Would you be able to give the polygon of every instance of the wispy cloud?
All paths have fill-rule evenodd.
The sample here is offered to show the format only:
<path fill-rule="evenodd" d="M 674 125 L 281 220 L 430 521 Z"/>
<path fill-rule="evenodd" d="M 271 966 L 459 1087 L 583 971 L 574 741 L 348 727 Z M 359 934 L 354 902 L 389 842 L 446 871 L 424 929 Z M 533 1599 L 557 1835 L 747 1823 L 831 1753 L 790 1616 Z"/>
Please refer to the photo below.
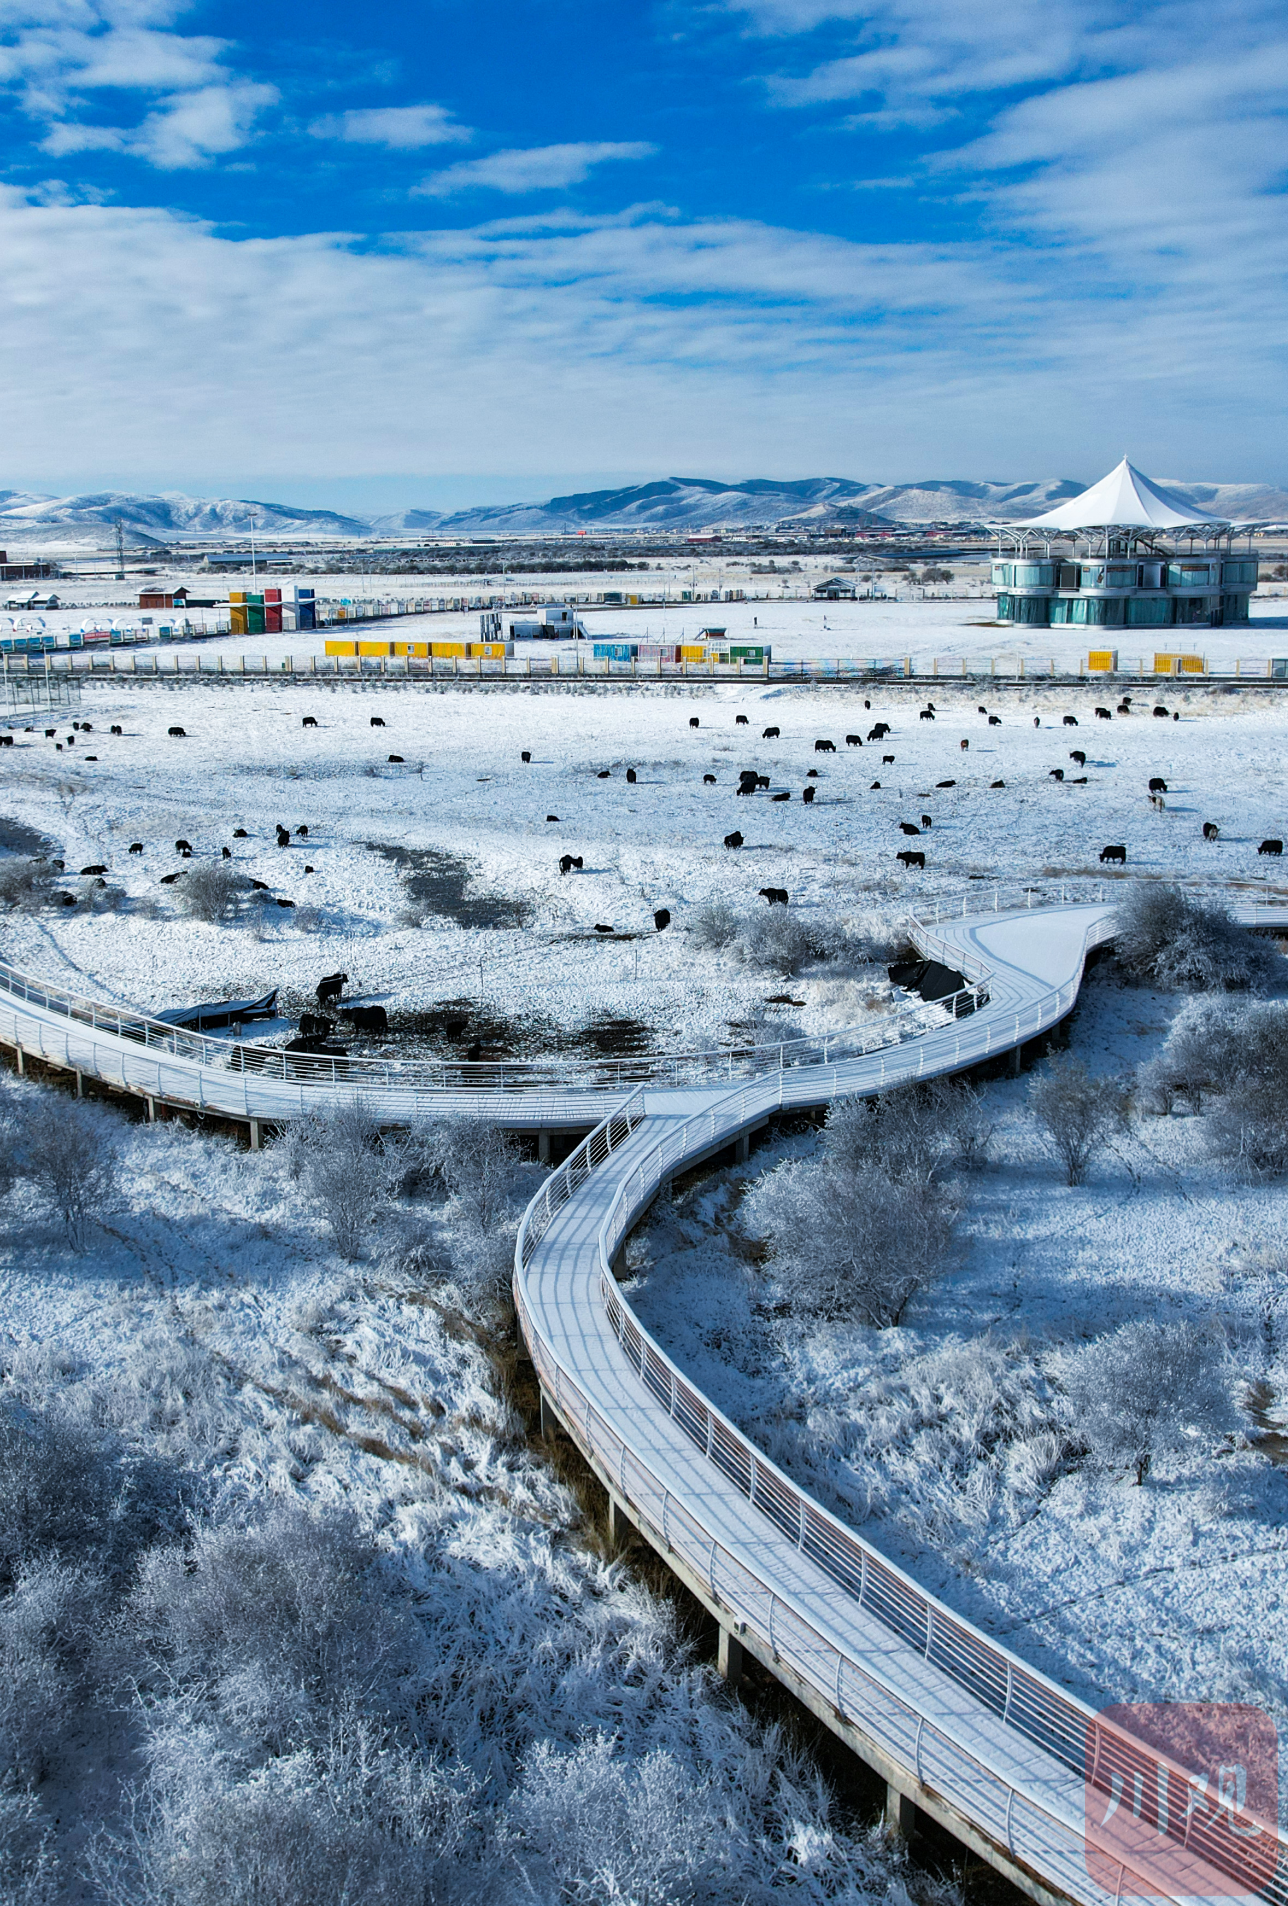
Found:
<path fill-rule="evenodd" d="M 317 120 L 308 128 L 315 137 L 384 147 L 396 150 L 413 150 L 435 145 L 468 142 L 473 135 L 470 129 L 457 123 L 445 108 L 436 104 L 418 104 L 413 106 L 354 109 Z"/>
<path fill-rule="evenodd" d="M 644 160 L 654 154 L 656 147 L 646 142 L 588 142 L 559 144 L 535 148 L 503 150 L 475 160 L 464 161 L 431 175 L 413 189 L 414 195 L 442 199 L 467 191 L 487 190 L 515 195 L 570 186 L 583 182 L 597 166 L 610 161 Z"/>

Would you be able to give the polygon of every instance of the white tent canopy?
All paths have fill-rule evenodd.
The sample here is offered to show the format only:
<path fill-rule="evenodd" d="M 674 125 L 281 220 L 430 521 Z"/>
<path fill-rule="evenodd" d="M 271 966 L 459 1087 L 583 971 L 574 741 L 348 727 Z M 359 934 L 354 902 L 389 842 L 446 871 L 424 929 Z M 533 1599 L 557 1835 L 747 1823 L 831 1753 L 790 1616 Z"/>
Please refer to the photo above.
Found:
<path fill-rule="evenodd" d="M 1151 482 L 1125 458 L 1107 476 L 1077 497 L 1018 527 L 1064 531 L 1106 527 L 1172 529 L 1193 526 L 1226 526 L 1227 519 L 1218 518 L 1186 502 L 1183 498 Z"/>

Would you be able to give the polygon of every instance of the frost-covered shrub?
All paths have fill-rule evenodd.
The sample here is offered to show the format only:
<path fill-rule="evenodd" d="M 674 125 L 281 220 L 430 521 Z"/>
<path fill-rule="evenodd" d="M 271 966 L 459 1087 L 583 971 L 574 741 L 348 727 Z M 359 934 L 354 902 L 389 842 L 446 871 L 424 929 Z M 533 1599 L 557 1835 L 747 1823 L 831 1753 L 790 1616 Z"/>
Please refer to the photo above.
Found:
<path fill-rule="evenodd" d="M 696 909 L 690 920 L 689 930 L 695 945 L 705 950 L 719 951 L 731 945 L 738 937 L 740 925 L 739 917 L 730 906 L 720 901 L 710 901 Z"/>
<path fill-rule="evenodd" d="M 290 1164 L 317 1206 L 341 1255 L 351 1262 L 358 1257 L 375 1221 L 388 1205 L 391 1167 L 382 1150 L 379 1124 L 360 1097 L 309 1113 L 291 1124 L 286 1134 Z"/>
<path fill-rule="evenodd" d="M 203 863 L 190 867 L 177 895 L 180 910 L 189 917 L 208 924 L 229 923 L 237 918 L 248 894 L 252 891 L 249 880 L 223 860 L 217 862 Z"/>
<path fill-rule="evenodd" d="M 48 1210 L 61 1221 L 72 1250 L 84 1251 L 93 1223 L 113 1201 L 119 1182 L 120 1162 L 112 1122 L 98 1109 L 45 1093 L 20 1109 L 20 1138 L 16 1150 L 17 1166 Z"/>
<path fill-rule="evenodd" d="M 1165 987 L 1210 990 L 1260 988 L 1284 973 L 1282 958 L 1217 905 L 1197 901 L 1174 886 L 1152 883 L 1135 885 L 1116 907 L 1115 950 L 1120 963 L 1138 978 Z"/>
<path fill-rule="evenodd" d="M 0 857 L 0 905 L 24 913 L 36 912 L 51 902 L 55 886 L 55 873 L 49 863 L 43 860 L 14 856 Z"/>
<path fill-rule="evenodd" d="M 206 1525 L 187 1548 L 154 1548 L 144 1560 L 130 1606 L 130 1626 L 141 1654 L 154 1664 L 149 1682 L 155 1692 L 184 1689 L 189 1708 L 278 1753 L 302 1744 L 327 1728 L 327 1715 L 348 1703 L 376 1715 L 389 1713 L 421 1641 L 412 1619 L 381 1579 L 376 1551 L 342 1512 L 315 1515 L 293 1502 L 269 1501 L 241 1523 Z"/>
<path fill-rule="evenodd" d="M 51 1773 L 74 1721 L 92 1662 L 103 1611 L 102 1584 L 89 1569 L 48 1558 L 24 1566 L 0 1602 L 0 1785 L 33 1786 Z"/>
<path fill-rule="evenodd" d="M 742 963 L 763 970 L 793 975 L 815 955 L 810 933 L 798 915 L 785 908 L 775 906 L 743 922 L 737 946 L 737 956 Z"/>
<path fill-rule="evenodd" d="M 1230 1003 L 1227 999 L 1208 997 L 1188 1002 L 1173 1022 L 1166 1043 L 1156 1058 L 1140 1068 L 1137 1075 L 1143 1100 L 1159 1115 L 1169 1115 L 1178 1099 L 1186 1102 L 1193 1113 L 1202 1113 L 1204 1099 L 1237 1076 L 1245 1049 L 1244 1029 L 1247 1007 Z"/>
<path fill-rule="evenodd" d="M 125 1842 L 99 1841 L 90 1864 L 98 1891 L 112 1906 L 335 1906 L 430 1906 L 481 1899 L 491 1863 L 478 1844 L 470 1781 L 459 1772 L 450 1775 L 430 1758 L 392 1747 L 370 1728 L 352 1724 L 317 1750 L 296 1752 L 239 1776 L 201 1734 L 178 1733 L 157 1743 L 153 1758 L 153 1810 L 144 1830 Z"/>
<path fill-rule="evenodd" d="M 1244 1007 L 1226 1022 L 1227 1039 L 1221 1052 L 1222 1069 L 1210 1088 L 1218 1096 L 1216 1107 L 1207 1122 L 1209 1142 L 1219 1157 L 1250 1177 L 1276 1176 L 1288 1171 L 1288 1005 L 1260 1003 Z"/>
<path fill-rule="evenodd" d="M 58 1410 L 45 1408 L 12 1394 L 0 1397 L 0 1590 L 24 1567 L 53 1552 L 68 1558 L 99 1556 L 112 1536 L 117 1489 L 106 1444 L 88 1428 Z"/>
<path fill-rule="evenodd" d="M 1064 1168 L 1069 1187 L 1083 1183 L 1093 1155 L 1111 1132 L 1122 1127 L 1127 1117 L 1125 1094 L 1116 1080 L 1091 1076 L 1082 1061 L 1066 1058 L 1052 1065 L 1031 1082 L 1028 1095 L 1030 1108 L 1043 1132 L 1043 1137 Z"/>
<path fill-rule="evenodd" d="M 956 1211 L 940 1186 L 919 1182 L 896 1183 L 875 1166 L 841 1167 L 826 1158 L 782 1164 L 760 1181 L 748 1201 L 749 1217 L 768 1243 L 774 1275 L 790 1305 L 803 1316 L 851 1318 L 879 1328 L 898 1324 L 912 1298 L 948 1269 Z"/>
<path fill-rule="evenodd" d="M 906 1086 L 874 1098 L 838 1100 L 830 1110 L 824 1136 L 824 1152 L 842 1171 L 878 1167 L 895 1181 L 931 1184 L 943 1178 L 953 1165 L 981 1166 L 985 1161 L 993 1127 L 983 1120 L 981 1095 L 967 1083 L 936 1080 L 922 1085 Z"/>
<path fill-rule="evenodd" d="M 1144 1319 L 1126 1324 L 1085 1348 L 1071 1361 L 1064 1383 L 1073 1407 L 1073 1428 L 1095 1460 L 1108 1467 L 1129 1467 L 1141 1485 L 1155 1457 L 1187 1446 L 1190 1431 L 1218 1432 L 1229 1418 L 1229 1406 L 1220 1377 L 1220 1354 L 1211 1339 L 1192 1325 Z"/>

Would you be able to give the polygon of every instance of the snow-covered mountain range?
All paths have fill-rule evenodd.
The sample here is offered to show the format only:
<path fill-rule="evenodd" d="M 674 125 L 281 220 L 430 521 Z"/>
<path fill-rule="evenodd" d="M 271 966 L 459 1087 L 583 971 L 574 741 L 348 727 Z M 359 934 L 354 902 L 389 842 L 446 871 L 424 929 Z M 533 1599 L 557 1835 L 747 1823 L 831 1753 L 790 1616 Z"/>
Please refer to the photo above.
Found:
<path fill-rule="evenodd" d="M 447 513 L 414 507 L 370 517 L 252 500 L 106 492 L 59 496 L 0 490 L 0 546 L 21 549 L 110 544 L 118 520 L 130 545 L 249 539 L 252 526 L 260 542 L 432 535 L 534 536 L 629 529 L 688 532 L 749 527 L 992 522 L 1033 516 L 1082 491 L 1085 483 L 1066 478 L 1019 483 L 942 479 L 887 485 L 837 478 L 727 482 L 700 478 L 671 478 L 617 488 Z M 1194 483 L 1158 478 L 1171 490 L 1214 513 L 1240 520 L 1288 521 L 1288 490 L 1258 484 Z"/>

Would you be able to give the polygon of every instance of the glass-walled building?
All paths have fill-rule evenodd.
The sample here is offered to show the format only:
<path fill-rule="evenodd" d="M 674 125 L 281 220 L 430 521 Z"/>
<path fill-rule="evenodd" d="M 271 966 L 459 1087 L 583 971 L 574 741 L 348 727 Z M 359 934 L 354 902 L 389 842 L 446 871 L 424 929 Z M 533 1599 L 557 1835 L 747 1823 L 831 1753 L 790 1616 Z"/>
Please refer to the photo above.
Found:
<path fill-rule="evenodd" d="M 1000 527 L 998 553 L 993 565 L 998 620 L 1019 625 L 1080 625 L 1096 630 L 1218 626 L 1248 621 L 1249 599 L 1258 581 L 1258 562 L 1251 553 L 1233 549 L 1234 526 L 1198 510 L 1147 480 L 1125 460 L 1103 482 L 1033 522 Z"/>

